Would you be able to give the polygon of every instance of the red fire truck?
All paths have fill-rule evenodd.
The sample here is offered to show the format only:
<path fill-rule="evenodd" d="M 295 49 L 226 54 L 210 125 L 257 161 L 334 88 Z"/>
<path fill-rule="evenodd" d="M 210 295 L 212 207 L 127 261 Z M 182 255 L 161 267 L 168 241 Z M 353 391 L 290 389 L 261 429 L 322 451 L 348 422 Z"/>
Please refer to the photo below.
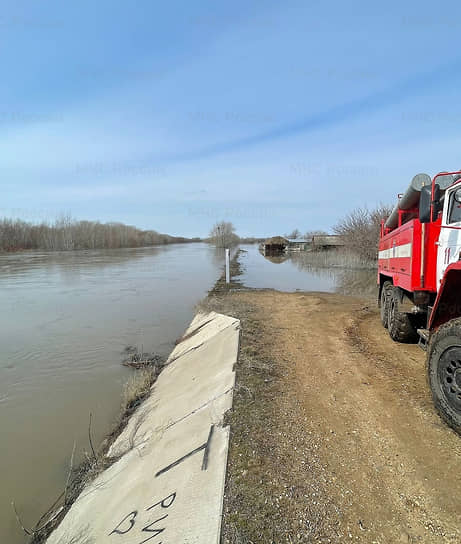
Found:
<path fill-rule="evenodd" d="M 394 341 L 405 342 L 419 341 L 419 345 L 427 351 L 427 365 L 428 379 L 435 405 L 442 418 L 461 435 L 461 172 L 440 173 L 432 179 L 426 173 L 415 176 L 406 192 L 399 196 L 398 202 L 391 214 L 381 226 L 378 267 L 379 301 L 381 320 Z"/>

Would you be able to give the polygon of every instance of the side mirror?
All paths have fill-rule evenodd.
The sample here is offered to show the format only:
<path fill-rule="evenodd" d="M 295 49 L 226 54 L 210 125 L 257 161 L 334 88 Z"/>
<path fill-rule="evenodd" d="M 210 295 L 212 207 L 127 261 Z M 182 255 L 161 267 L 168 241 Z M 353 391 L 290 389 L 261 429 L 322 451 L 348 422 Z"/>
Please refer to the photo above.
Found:
<path fill-rule="evenodd" d="M 456 190 L 454 194 L 454 200 L 459 203 L 461 203 L 461 188 L 460 188 Z"/>
<path fill-rule="evenodd" d="M 432 221 L 436 221 L 438 217 L 439 212 L 443 209 L 442 205 L 441 200 L 442 193 L 439 184 L 435 184 L 434 189 L 434 199 L 432 203 L 433 204 L 433 208 Z"/>
<path fill-rule="evenodd" d="M 421 192 L 419 206 L 419 219 L 421 223 L 429 223 L 431 219 L 430 217 L 431 199 L 431 185 L 426 185 L 422 187 Z"/>
<path fill-rule="evenodd" d="M 441 192 L 439 184 L 435 184 L 434 189 L 434 200 L 432 203 L 432 189 L 431 185 L 427 185 L 422 187 L 421 191 L 419 207 L 419 219 L 421 223 L 429 223 L 437 220 L 438 214 L 441 209 Z M 431 218 L 431 204 L 433 204 L 433 212 Z"/>

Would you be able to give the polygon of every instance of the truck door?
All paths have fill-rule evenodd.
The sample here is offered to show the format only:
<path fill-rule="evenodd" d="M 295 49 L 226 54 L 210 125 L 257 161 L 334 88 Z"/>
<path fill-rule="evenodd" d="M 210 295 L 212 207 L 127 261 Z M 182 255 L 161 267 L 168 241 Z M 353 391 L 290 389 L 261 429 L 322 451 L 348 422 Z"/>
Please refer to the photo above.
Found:
<path fill-rule="evenodd" d="M 461 186 L 457 185 L 447 192 L 445 198 L 445 202 L 442 219 L 442 225 L 438 245 L 437 270 L 437 289 L 439 288 L 447 266 L 451 263 L 460 260 L 461 244 Z"/>

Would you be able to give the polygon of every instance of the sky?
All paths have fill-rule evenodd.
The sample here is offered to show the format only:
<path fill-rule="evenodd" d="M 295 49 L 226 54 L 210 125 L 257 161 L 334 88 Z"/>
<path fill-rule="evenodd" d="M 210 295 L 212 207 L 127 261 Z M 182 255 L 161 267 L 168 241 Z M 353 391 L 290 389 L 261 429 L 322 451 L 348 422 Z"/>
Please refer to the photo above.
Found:
<path fill-rule="evenodd" d="M 64 213 L 78 219 L 121 222 L 176 235 L 206 236 L 216 220 L 232 221 L 241 236 L 264 236 L 320 229 L 330 231 L 340 218 L 355 208 L 394 202 L 416 173 L 458 170 L 461 166 L 460 106 L 461 52 L 457 38 L 461 25 L 461 3 L 453 1 L 429 2 L 310 1 L 235 0 L 231 2 L 138 0 L 134 3 L 109 0 L 75 2 L 6 0 L 0 2 L 0 215 L 34 221 L 52 220 Z"/>

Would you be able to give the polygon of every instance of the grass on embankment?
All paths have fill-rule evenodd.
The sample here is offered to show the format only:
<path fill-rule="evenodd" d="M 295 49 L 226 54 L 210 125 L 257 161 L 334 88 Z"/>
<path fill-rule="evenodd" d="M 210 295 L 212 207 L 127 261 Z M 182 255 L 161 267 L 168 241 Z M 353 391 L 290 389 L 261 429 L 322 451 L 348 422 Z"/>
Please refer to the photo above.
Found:
<path fill-rule="evenodd" d="M 44 544 L 52 532 L 59 524 L 85 487 L 93 481 L 104 471 L 112 465 L 118 458 L 107 458 L 107 452 L 126 426 L 131 416 L 148 396 L 151 388 L 157 379 L 164 365 L 164 361 L 158 355 L 133 352 L 131 349 L 131 356 L 122 363 L 136 369 L 124 387 L 122 392 L 120 412 L 112 430 L 100 446 L 95 448 L 91 436 L 91 413 L 88 434 L 90 452 L 86 452 L 84 460 L 76 467 L 70 466 L 68 478 L 65 489 L 48 511 L 44 513 L 33 529 L 27 531 L 32 532 L 30 544 Z"/>
<path fill-rule="evenodd" d="M 336 268 L 359 269 L 374 269 L 378 266 L 376 261 L 367 260 L 354 253 L 349 250 L 348 249 L 334 249 L 314 251 L 310 251 L 290 252 L 290 256 L 293 261 L 300 266 L 306 268 L 310 266 L 315 267 L 327 268 L 332 267 Z"/>

